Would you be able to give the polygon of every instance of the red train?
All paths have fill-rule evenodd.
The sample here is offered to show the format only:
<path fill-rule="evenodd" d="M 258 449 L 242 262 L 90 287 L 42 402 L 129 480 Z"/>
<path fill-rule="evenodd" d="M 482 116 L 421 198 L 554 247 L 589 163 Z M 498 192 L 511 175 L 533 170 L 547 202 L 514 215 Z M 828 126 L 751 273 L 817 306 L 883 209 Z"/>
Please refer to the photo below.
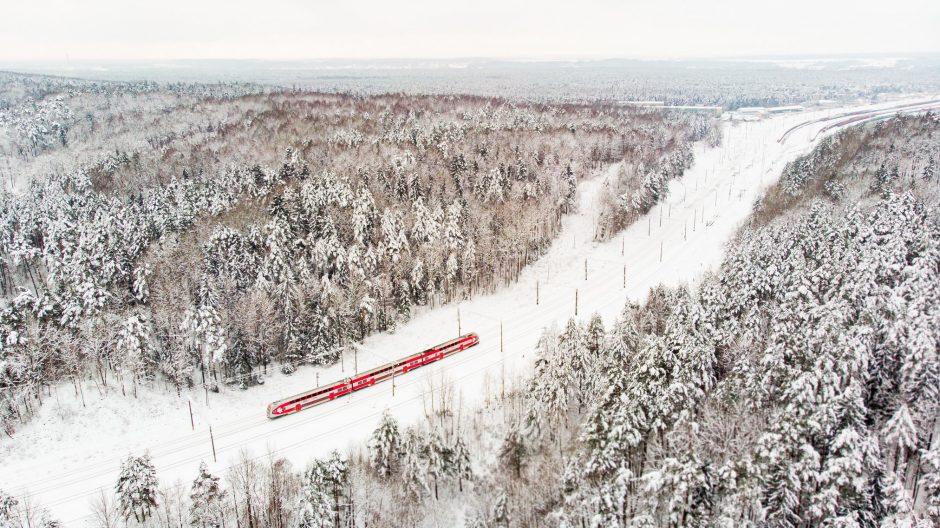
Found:
<path fill-rule="evenodd" d="M 478 344 L 479 336 L 475 333 L 469 333 L 421 352 L 381 366 L 360 374 L 353 378 L 349 378 L 271 403 L 267 408 L 267 416 L 272 419 L 299 412 L 310 407 L 330 401 L 361 389 L 392 378 L 394 376 L 404 374 L 428 364 L 434 362 Z"/>

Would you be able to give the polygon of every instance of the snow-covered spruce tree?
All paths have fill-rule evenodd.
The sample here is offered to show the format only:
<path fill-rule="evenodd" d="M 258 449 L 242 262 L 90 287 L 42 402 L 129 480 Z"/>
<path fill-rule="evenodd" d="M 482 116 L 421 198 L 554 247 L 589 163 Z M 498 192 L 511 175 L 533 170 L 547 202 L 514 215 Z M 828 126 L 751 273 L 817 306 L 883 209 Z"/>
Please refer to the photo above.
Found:
<path fill-rule="evenodd" d="M 18 502 L 15 497 L 0 490 L 0 527 L 5 528 L 16 528 L 19 524 L 19 514 L 17 510 Z"/>
<path fill-rule="evenodd" d="M 923 456 L 923 462 L 924 466 L 921 486 L 923 490 L 922 494 L 927 518 L 935 524 L 940 523 L 940 447 L 935 446 L 928 451 Z"/>
<path fill-rule="evenodd" d="M 510 425 L 504 437 L 498 452 L 498 459 L 501 467 L 514 476 L 517 480 L 522 478 L 522 470 L 527 452 L 526 443 L 519 433 L 516 425 Z"/>
<path fill-rule="evenodd" d="M 195 357 L 200 369 L 202 382 L 207 383 L 207 372 L 211 370 L 224 359 L 227 348 L 225 336 L 221 324 L 221 318 L 213 305 L 209 303 L 204 303 L 197 307 L 191 307 L 186 310 L 179 328 L 184 348 Z"/>
<path fill-rule="evenodd" d="M 199 473 L 193 482 L 190 494 L 190 521 L 192 526 L 204 528 L 217 528 L 221 524 L 221 519 L 224 514 L 222 510 L 222 491 L 219 484 L 219 477 L 212 475 L 204 462 L 200 462 Z"/>
<path fill-rule="evenodd" d="M 500 490 L 492 507 L 491 514 L 493 525 L 500 528 L 509 528 L 511 520 L 507 495 L 504 490 Z"/>
<path fill-rule="evenodd" d="M 600 351 L 601 363 L 605 369 L 612 369 L 616 372 L 629 369 L 632 358 L 643 345 L 643 338 L 637 326 L 634 314 L 639 311 L 639 307 L 626 304 L 603 341 Z M 609 376 L 615 372 L 608 372 Z"/>
<path fill-rule="evenodd" d="M 312 462 L 302 476 L 298 521 L 298 526 L 306 528 L 332 527 L 341 525 L 343 517 L 342 513 L 348 502 L 349 469 L 347 461 L 334 450 L 326 459 L 319 459 Z"/>
<path fill-rule="evenodd" d="M 426 447 L 425 454 L 427 461 L 427 473 L 432 479 L 434 496 L 435 500 L 439 499 L 439 484 L 441 480 L 452 474 L 454 470 L 453 463 L 453 452 L 443 441 L 440 434 L 437 430 L 433 429 L 429 432 Z"/>
<path fill-rule="evenodd" d="M 138 457 L 131 455 L 122 463 L 115 489 L 122 517 L 126 520 L 133 518 L 139 523 L 145 523 L 157 505 L 158 479 L 149 454 Z"/>
<path fill-rule="evenodd" d="M 325 464 L 318 460 L 309 466 L 303 474 L 297 518 L 297 527 L 302 528 L 334 528 L 333 498 L 330 489 L 328 469 Z"/>
<path fill-rule="evenodd" d="M 592 316 L 585 330 L 585 344 L 587 349 L 591 356 L 597 357 L 605 337 L 605 330 L 602 318 L 595 312 Z"/>
<path fill-rule="evenodd" d="M 558 363 L 553 367 L 560 371 L 564 377 L 564 383 L 577 402 L 579 411 L 583 409 L 585 398 L 593 389 L 590 384 L 593 380 L 593 368 L 597 365 L 590 354 L 584 330 L 575 318 L 570 318 L 564 329 L 558 337 Z"/>
<path fill-rule="evenodd" d="M 884 425 L 882 433 L 887 443 L 886 447 L 894 450 L 893 458 L 890 467 L 901 475 L 905 474 L 904 468 L 908 456 L 917 449 L 918 441 L 918 433 L 906 403 L 901 403 L 890 419 Z"/>
<path fill-rule="evenodd" d="M 452 448 L 452 468 L 453 474 L 458 482 L 458 490 L 463 493 L 463 483 L 465 480 L 469 481 L 473 479 L 473 472 L 470 457 L 470 451 L 466 444 L 460 436 L 457 437 Z"/>
<path fill-rule="evenodd" d="M 597 398 L 582 425 L 579 441 L 591 456 L 585 460 L 573 459 L 566 465 L 565 481 L 573 484 L 566 485 L 566 505 L 562 512 L 563 516 L 580 518 L 585 511 L 593 511 L 598 522 L 602 525 L 625 524 L 628 493 L 633 489 L 635 480 L 632 465 L 624 456 L 632 443 L 639 441 L 637 429 L 625 429 L 621 416 L 622 398 L 628 390 L 628 373 L 634 369 L 634 357 L 639 354 L 643 338 L 637 330 L 633 313 L 640 308 L 627 305 L 608 334 L 600 350 L 600 374 L 606 382 L 606 387 Z"/>
<path fill-rule="evenodd" d="M 0 490 L 0 528 L 22 528 L 26 527 L 47 528 L 62 528 L 63 524 L 52 516 L 46 508 L 32 504 L 29 496 L 24 497 L 22 504 L 14 497 Z"/>
<path fill-rule="evenodd" d="M 378 214 L 376 209 L 374 197 L 367 187 L 360 187 L 353 207 L 352 220 L 354 231 L 354 236 L 358 243 L 363 245 L 372 243 Z"/>
<path fill-rule="evenodd" d="M 138 266 L 134 271 L 133 293 L 138 302 L 143 303 L 147 302 L 149 295 L 149 289 L 147 281 L 152 271 L 146 266 Z"/>
<path fill-rule="evenodd" d="M 534 372 L 526 392 L 523 430 L 527 438 L 534 442 L 541 442 L 546 438 L 557 439 L 557 430 L 566 418 L 569 399 L 567 391 L 568 373 L 564 366 L 564 359 L 559 352 L 557 328 L 551 327 L 544 330 L 537 344 L 535 355 Z"/>
<path fill-rule="evenodd" d="M 157 361 L 151 329 L 149 322 L 143 314 L 132 314 L 122 324 L 118 339 L 118 347 L 122 354 L 122 370 L 131 380 L 134 386 L 135 397 L 137 393 L 136 389 L 138 381 L 148 381 L 154 373 Z"/>
<path fill-rule="evenodd" d="M 401 450 L 402 454 L 400 464 L 402 477 L 406 494 L 413 500 L 422 500 L 426 494 L 430 491 L 428 483 L 428 464 L 426 452 L 427 446 L 422 434 L 414 428 L 409 428 L 403 438 Z"/>
<path fill-rule="evenodd" d="M 338 526 L 341 521 L 341 511 L 343 507 L 348 501 L 349 467 L 348 461 L 338 451 L 333 450 L 325 461 L 325 468 L 327 480 L 333 500 L 333 507 L 335 522 Z"/>
<path fill-rule="evenodd" d="M 378 426 L 373 433 L 368 444 L 370 466 L 381 478 L 387 478 L 395 472 L 398 466 L 401 450 L 401 439 L 398 424 L 386 408 Z"/>

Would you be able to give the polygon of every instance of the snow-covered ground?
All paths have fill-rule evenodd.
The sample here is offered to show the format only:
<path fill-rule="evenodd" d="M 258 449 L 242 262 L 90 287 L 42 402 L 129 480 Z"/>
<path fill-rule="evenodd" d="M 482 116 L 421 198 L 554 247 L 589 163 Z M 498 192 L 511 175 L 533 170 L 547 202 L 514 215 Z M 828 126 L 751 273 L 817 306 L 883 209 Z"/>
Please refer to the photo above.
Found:
<path fill-rule="evenodd" d="M 563 218 L 563 229 L 548 253 L 523 272 L 518 282 L 493 294 L 421 313 L 394 333 L 371 336 L 355 357 L 349 352 L 341 363 L 326 369 L 302 368 L 290 377 L 272 373 L 265 385 L 245 391 L 229 390 L 208 397 L 199 389 L 179 398 L 159 387 L 124 397 L 113 385 L 104 395 L 91 382 L 84 386 L 85 407 L 70 385 L 61 385 L 30 424 L 0 444 L 0 488 L 20 496 L 27 493 L 70 526 L 81 526 L 88 517 L 90 500 L 102 489 L 110 495 L 122 457 L 149 451 L 163 483 L 170 486 L 178 480 L 188 488 L 200 461 L 206 461 L 215 474 L 222 474 L 243 448 L 260 458 L 272 453 L 289 458 L 301 467 L 313 457 L 365 440 L 385 407 L 407 424 L 423 414 L 432 397 L 439 397 L 442 382 L 455 390 L 466 408 L 498 393 L 503 382 L 529 369 L 535 344 L 543 328 L 562 323 L 574 314 L 577 294 L 579 317 L 586 318 L 596 311 L 609 323 L 628 299 L 640 301 L 655 284 L 694 283 L 701 272 L 719 264 L 724 244 L 749 213 L 755 197 L 776 179 L 786 162 L 811 149 L 819 131 L 839 118 L 839 108 L 744 123 L 724 123 L 724 142 L 720 148 L 695 147 L 695 164 L 681 179 L 672 182 L 668 200 L 608 243 L 593 243 L 597 197 L 617 167 L 613 166 L 581 184 L 579 213 Z M 265 418 L 266 403 L 348 375 L 457 336 L 459 307 L 461 332 L 476 331 L 482 339 L 479 345 L 448 359 L 397 378 L 395 384 L 378 385 L 342 399 L 276 421 Z M 779 141 L 783 132 L 804 121 L 814 121 Z M 211 425 L 218 461 L 214 463 L 209 431 Z M 192 430 L 188 408 L 191 403 L 196 427 Z"/>

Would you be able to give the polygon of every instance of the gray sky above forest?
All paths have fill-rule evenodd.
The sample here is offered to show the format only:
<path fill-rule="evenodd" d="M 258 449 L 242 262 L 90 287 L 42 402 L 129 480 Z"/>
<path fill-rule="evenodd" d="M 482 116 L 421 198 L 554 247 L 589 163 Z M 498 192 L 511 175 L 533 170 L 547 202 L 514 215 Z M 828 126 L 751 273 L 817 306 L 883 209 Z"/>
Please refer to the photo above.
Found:
<path fill-rule="evenodd" d="M 452 57 L 533 58 L 654 58 L 814 54 L 940 52 L 940 0 L 851 1 L 797 0 L 766 2 L 751 0 L 654 0 L 634 1 L 594 0 L 457 0 L 364 0 L 342 1 L 328 0 L 165 0 L 148 2 L 121 0 L 0 0 L 0 60 L 179 59 L 443 58 Z"/>

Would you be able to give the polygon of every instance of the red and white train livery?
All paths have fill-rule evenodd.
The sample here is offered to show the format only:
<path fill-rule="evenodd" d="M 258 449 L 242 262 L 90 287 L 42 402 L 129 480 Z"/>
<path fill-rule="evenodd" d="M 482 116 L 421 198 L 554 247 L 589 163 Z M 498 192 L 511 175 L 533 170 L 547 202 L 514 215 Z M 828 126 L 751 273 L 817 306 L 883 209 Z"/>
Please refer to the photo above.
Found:
<path fill-rule="evenodd" d="M 330 401 L 361 389 L 406 373 L 464 350 L 479 343 L 479 336 L 475 333 L 469 333 L 421 352 L 387 364 L 349 378 L 271 403 L 267 408 L 267 416 L 272 419 L 299 412 L 310 407 Z"/>

